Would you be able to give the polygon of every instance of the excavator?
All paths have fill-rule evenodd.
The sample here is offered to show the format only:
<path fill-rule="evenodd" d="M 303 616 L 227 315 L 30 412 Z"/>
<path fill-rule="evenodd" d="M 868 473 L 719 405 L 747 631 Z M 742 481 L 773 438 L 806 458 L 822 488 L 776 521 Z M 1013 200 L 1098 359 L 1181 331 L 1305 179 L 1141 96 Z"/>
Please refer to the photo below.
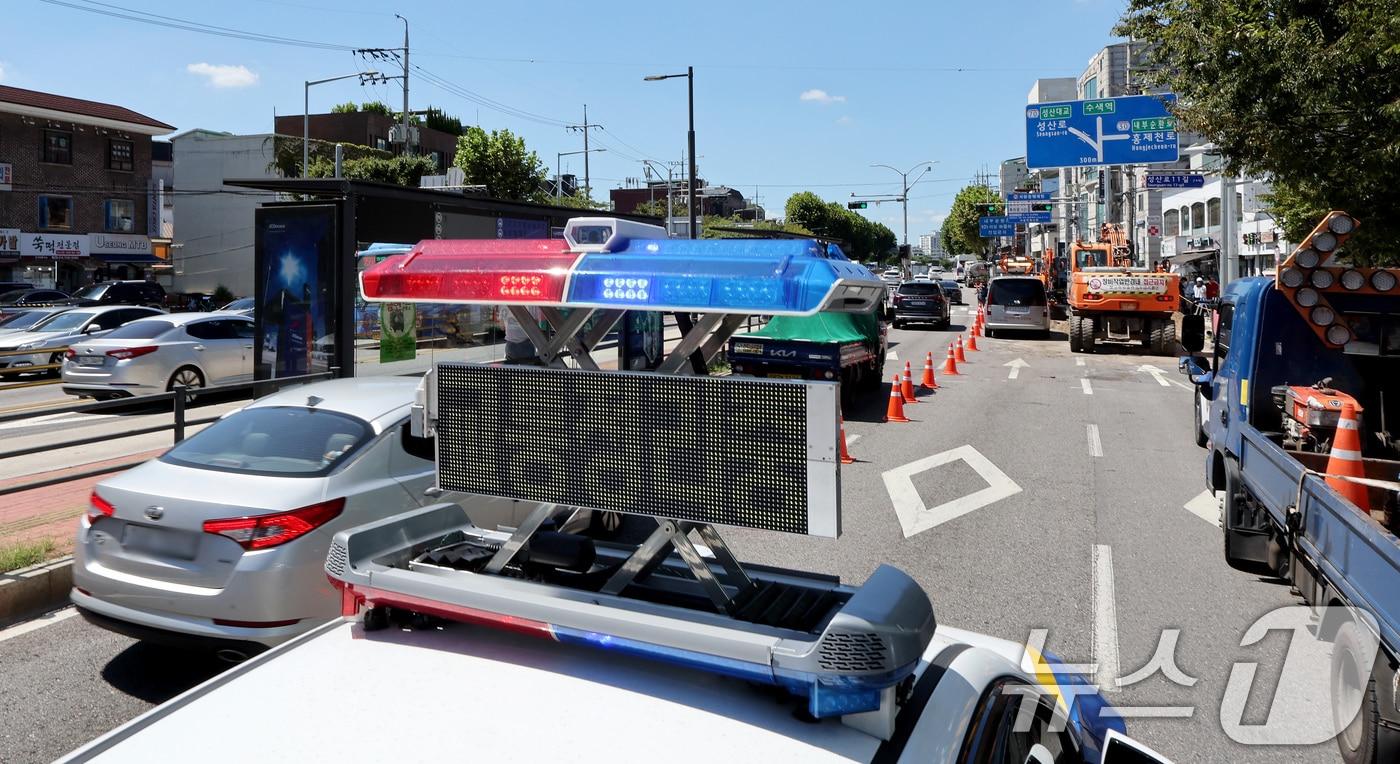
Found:
<path fill-rule="evenodd" d="M 1112 342 L 1140 343 L 1146 349 L 1158 355 L 1176 355 L 1176 331 L 1174 316 L 1180 305 L 1180 278 L 1178 274 L 1155 272 L 1135 265 L 1126 233 L 1119 224 L 1106 224 L 1101 227 L 1098 240 L 1093 242 L 1075 241 L 1070 246 L 1068 288 L 1069 344 L 1072 352 L 1094 352 L 1100 340 Z"/>

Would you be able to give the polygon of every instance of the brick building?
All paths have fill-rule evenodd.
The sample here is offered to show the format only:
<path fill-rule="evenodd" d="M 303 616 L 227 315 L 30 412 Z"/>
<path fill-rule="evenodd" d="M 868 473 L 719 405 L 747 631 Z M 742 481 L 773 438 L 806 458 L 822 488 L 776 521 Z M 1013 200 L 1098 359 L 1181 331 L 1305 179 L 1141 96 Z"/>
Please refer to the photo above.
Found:
<path fill-rule="evenodd" d="M 316 114 L 309 115 L 309 135 L 312 141 L 352 144 L 400 153 L 402 144 L 390 141 L 390 129 L 397 131 L 402 124 L 393 118 L 379 113 L 359 111 L 355 112 Z M 433 157 L 440 170 L 450 167 L 455 156 L 457 135 L 425 126 L 412 126 L 414 153 Z M 304 133 L 303 115 L 284 115 L 275 117 L 274 132 L 279 135 L 299 138 Z"/>
<path fill-rule="evenodd" d="M 108 278 L 141 278 L 163 260 L 152 245 L 151 234 L 159 234 L 160 203 L 158 189 L 152 181 L 152 136 L 173 132 L 173 126 L 119 106 L 0 85 L 0 280 L 20 281 L 67 290 Z"/>

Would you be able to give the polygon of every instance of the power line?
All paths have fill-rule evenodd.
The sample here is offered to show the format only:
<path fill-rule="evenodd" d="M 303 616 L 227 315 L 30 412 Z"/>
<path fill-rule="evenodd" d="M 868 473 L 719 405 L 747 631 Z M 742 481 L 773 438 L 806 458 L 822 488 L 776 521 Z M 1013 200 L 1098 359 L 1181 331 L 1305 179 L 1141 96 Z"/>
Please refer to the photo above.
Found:
<path fill-rule="evenodd" d="M 155 14 L 92 0 L 80 0 L 83 4 L 61 0 L 40 0 L 48 4 L 99 15 L 156 26 L 230 38 L 290 46 L 325 50 L 354 51 L 354 46 L 270 35 Z"/>
<path fill-rule="evenodd" d="M 553 127 L 569 127 L 570 122 L 526 111 L 492 99 L 470 90 L 415 64 L 411 68 L 417 71 L 424 80 L 449 93 L 494 111 L 521 119 Z"/>
<path fill-rule="evenodd" d="M 841 71 L 937 73 L 1008 73 L 1041 72 L 1044 68 L 1024 67 L 981 67 L 951 66 L 833 65 L 767 64 L 761 62 L 737 64 L 715 63 L 703 63 L 706 69 L 814 71 Z M 600 66 L 637 67 L 637 61 L 608 61 L 518 57 L 490 57 L 429 50 L 419 53 L 425 55 L 486 62 L 578 66 Z M 687 66 L 685 62 L 666 64 L 651 62 L 657 66 Z"/>

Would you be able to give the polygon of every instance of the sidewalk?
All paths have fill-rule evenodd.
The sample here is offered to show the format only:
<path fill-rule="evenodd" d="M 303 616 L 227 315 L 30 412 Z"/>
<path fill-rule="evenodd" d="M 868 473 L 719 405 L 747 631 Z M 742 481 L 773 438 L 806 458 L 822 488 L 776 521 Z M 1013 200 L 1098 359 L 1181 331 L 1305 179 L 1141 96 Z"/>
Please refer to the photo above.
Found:
<path fill-rule="evenodd" d="M 0 537 L 7 544 L 29 543 L 48 538 L 54 541 L 54 556 L 71 554 L 77 521 L 87 508 L 89 494 L 98 482 L 116 473 L 86 478 L 7 495 L 0 504 Z M 128 456 L 26 475 L 22 477 L 0 481 L 0 486 L 8 486 L 84 472 L 106 466 L 147 460 L 161 454 L 166 449 L 162 448 L 132 454 Z"/>

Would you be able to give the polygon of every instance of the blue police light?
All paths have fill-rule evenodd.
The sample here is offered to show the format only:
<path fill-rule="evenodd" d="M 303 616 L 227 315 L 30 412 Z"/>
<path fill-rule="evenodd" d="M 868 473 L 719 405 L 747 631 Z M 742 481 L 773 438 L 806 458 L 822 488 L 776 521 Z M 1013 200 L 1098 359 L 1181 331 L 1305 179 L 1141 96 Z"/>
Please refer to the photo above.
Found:
<path fill-rule="evenodd" d="M 823 310 L 858 312 L 870 309 L 885 287 L 871 271 L 846 259 L 836 247 L 825 247 L 809 239 L 747 240 L 632 240 L 618 251 L 585 253 L 573 269 L 566 300 L 569 305 L 609 308 L 785 315 L 807 315 Z"/>

